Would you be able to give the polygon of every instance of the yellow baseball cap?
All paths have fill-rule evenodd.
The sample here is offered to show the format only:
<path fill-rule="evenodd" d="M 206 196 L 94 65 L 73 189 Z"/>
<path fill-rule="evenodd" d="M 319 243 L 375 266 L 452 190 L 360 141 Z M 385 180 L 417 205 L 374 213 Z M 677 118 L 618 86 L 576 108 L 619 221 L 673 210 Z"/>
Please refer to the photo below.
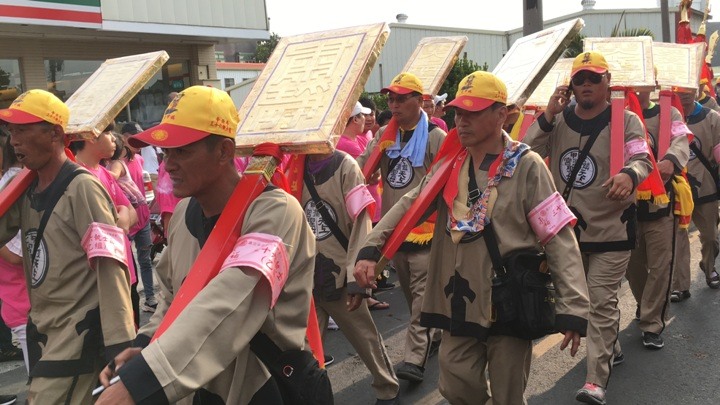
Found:
<path fill-rule="evenodd" d="M 416 92 L 421 94 L 424 93 L 423 88 L 423 84 L 417 76 L 411 73 L 399 73 L 392 81 L 390 85 L 382 89 L 381 93 L 385 94 L 389 92 L 393 92 L 399 94 L 407 94 L 412 92 Z"/>
<path fill-rule="evenodd" d="M 498 77 L 491 73 L 484 71 L 476 71 L 465 77 L 459 84 L 455 99 L 446 105 L 449 107 L 454 107 L 469 111 L 481 111 L 490 106 L 496 102 L 507 103 L 507 90 L 506 86 Z"/>
<path fill-rule="evenodd" d="M 588 51 L 580 54 L 574 59 L 572 67 L 571 76 L 574 76 L 578 71 L 588 70 L 599 74 L 603 74 L 607 72 L 609 67 L 607 62 L 603 55 L 596 51 Z"/>
<path fill-rule="evenodd" d="M 212 134 L 228 137 L 234 140 L 239 120 L 237 110 L 230 96 L 225 92 L 218 89 L 204 86 L 192 86 L 179 93 L 168 106 L 160 124 L 128 138 L 129 144 L 134 147 L 143 147 L 149 145 L 165 148 L 178 148 L 196 142 Z"/>
<path fill-rule="evenodd" d="M 21 94 L 12 103 L 7 109 L 0 110 L 0 120 L 14 124 L 30 124 L 45 121 L 55 125 L 59 125 L 65 130 L 69 120 L 70 113 L 68 107 L 58 98 L 53 94 L 44 90 L 34 89 Z"/>

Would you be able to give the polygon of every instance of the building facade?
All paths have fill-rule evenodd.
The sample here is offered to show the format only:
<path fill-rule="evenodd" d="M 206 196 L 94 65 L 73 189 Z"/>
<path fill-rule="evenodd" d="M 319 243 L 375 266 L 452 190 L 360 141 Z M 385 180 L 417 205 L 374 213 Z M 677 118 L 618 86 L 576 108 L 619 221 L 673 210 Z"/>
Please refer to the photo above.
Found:
<path fill-rule="evenodd" d="M 145 127 L 160 121 L 167 102 L 167 94 L 198 84 L 221 88 L 222 84 L 217 75 L 215 44 L 252 44 L 269 37 L 265 0 L 160 0 L 144 1 L 122 0 L 0 0 L 0 108 L 4 108 L 21 92 L 35 88 L 48 89 L 65 101 L 96 70 L 105 59 L 161 50 L 165 50 L 171 58 L 163 68 L 132 101 L 117 120 L 135 120 Z"/>
<path fill-rule="evenodd" d="M 421 39 L 426 37 L 467 35 L 468 41 L 461 55 L 481 65 L 487 63 L 490 71 L 496 66 L 515 41 L 523 36 L 522 27 L 507 31 L 495 31 L 475 29 L 414 25 L 405 23 L 408 16 L 399 14 L 397 23 L 390 23 L 391 34 L 365 86 L 365 90 L 371 93 L 378 92 L 396 75 L 400 72 Z M 556 18 L 544 21 L 544 27 L 551 27 L 581 17 L 586 24 L 580 34 L 590 37 L 608 37 L 621 19 L 620 29 L 646 28 L 654 33 L 656 42 L 662 40 L 662 20 L 659 0 L 657 7 L 644 9 L 594 9 L 595 2 L 586 0 L 582 3 L 584 10 Z M 675 30 L 679 19 L 678 0 L 669 0 L 669 19 L 671 42 L 675 42 Z M 706 0 L 695 2 L 690 23 L 692 31 L 696 32 L 702 20 Z M 712 32 L 708 29 L 708 35 Z"/>

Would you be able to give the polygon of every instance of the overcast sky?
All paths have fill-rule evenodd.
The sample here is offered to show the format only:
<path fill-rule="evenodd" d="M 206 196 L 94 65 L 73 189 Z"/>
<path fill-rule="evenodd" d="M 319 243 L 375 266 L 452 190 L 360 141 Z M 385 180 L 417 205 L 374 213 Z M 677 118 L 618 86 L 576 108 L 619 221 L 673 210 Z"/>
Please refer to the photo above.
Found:
<path fill-rule="evenodd" d="M 365 0 L 358 2 L 347 0 L 266 0 L 267 13 L 270 20 L 270 31 L 286 36 L 344 27 L 382 22 L 395 22 L 395 16 L 401 12 L 409 16 L 407 24 L 412 24 L 495 30 L 506 30 L 522 27 L 522 0 Z M 582 10 L 581 0 L 543 0 L 543 9 L 545 20 Z M 645 8 L 657 6 L 658 0 L 597 0 L 595 9 L 630 8 Z M 710 0 L 715 15 L 714 20 L 720 20 L 720 0 Z M 699 8 L 700 0 L 695 0 L 695 8 Z"/>

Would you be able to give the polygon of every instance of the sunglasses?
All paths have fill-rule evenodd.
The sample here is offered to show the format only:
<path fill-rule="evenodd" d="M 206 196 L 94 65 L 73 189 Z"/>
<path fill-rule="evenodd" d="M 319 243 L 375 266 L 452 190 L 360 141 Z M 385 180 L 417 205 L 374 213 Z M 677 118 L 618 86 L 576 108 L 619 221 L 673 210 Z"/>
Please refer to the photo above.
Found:
<path fill-rule="evenodd" d="M 587 79 L 593 84 L 599 84 L 602 80 L 605 74 L 600 74 L 588 71 L 581 71 L 574 75 L 571 80 L 573 85 L 580 86 L 584 84 Z"/>
<path fill-rule="evenodd" d="M 400 95 L 388 95 L 387 100 L 388 103 L 396 103 L 401 104 L 405 102 L 409 99 L 418 96 L 411 93 L 410 94 Z"/>

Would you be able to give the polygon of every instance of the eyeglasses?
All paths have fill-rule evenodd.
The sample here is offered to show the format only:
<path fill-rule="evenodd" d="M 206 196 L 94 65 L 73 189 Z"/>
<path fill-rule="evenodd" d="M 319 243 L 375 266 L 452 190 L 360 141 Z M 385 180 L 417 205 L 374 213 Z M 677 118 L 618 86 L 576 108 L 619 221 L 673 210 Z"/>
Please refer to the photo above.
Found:
<path fill-rule="evenodd" d="M 387 100 L 388 104 L 391 103 L 396 103 L 401 104 L 405 102 L 409 99 L 417 96 L 411 93 L 410 94 L 400 95 L 388 95 Z"/>
<path fill-rule="evenodd" d="M 572 84 L 576 86 L 580 86 L 584 84 L 587 79 L 593 84 L 599 84 L 602 80 L 605 74 L 599 74 L 594 72 L 586 71 L 580 71 L 572 77 Z"/>

